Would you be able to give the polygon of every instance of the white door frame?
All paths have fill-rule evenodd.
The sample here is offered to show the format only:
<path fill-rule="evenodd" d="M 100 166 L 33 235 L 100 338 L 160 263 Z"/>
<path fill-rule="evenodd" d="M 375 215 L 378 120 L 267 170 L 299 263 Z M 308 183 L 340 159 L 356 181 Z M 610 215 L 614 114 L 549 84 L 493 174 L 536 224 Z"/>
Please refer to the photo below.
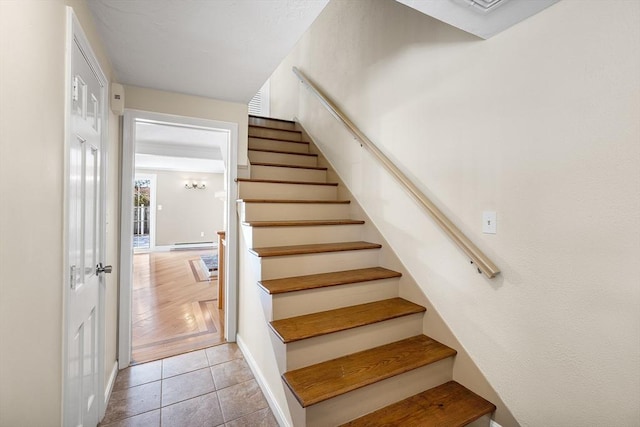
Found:
<path fill-rule="evenodd" d="M 69 176 L 70 172 L 69 158 L 71 145 L 70 140 L 77 137 L 72 133 L 70 95 L 72 91 L 72 57 L 73 45 L 77 42 L 89 64 L 95 73 L 102 87 L 101 105 L 99 107 L 101 124 L 100 133 L 100 199 L 98 239 L 100 239 L 99 248 L 99 262 L 106 264 L 106 214 L 108 131 L 108 113 L 109 83 L 72 8 L 67 6 L 66 13 L 65 89 L 64 166 L 64 194 L 63 253 L 63 337 L 62 353 L 63 373 L 63 396 L 62 425 L 67 425 L 67 416 L 66 412 L 68 396 L 67 369 L 68 346 L 69 340 L 67 323 L 69 319 L 70 268 L 68 253 L 70 245 L 69 239 L 70 227 L 69 196 L 70 180 Z M 96 396 L 104 396 L 104 399 L 98 399 L 98 407 L 99 421 L 104 417 L 108 397 L 105 393 L 105 276 L 100 275 L 98 298 L 98 332 L 97 336 L 98 346 L 98 378 Z"/>
<path fill-rule="evenodd" d="M 228 131 L 229 137 L 224 151 L 226 155 L 225 170 L 227 201 L 225 215 L 227 219 L 227 251 L 225 271 L 225 290 L 224 325 L 225 339 L 230 342 L 235 342 L 237 329 L 237 300 L 238 296 L 237 275 L 237 215 L 236 210 L 237 188 L 236 183 L 237 167 L 238 124 L 234 123 L 129 109 L 125 109 L 123 127 L 121 209 L 120 278 L 118 356 L 119 369 L 123 369 L 130 365 L 132 348 L 132 320 L 131 316 L 133 272 L 133 182 L 135 174 L 135 127 L 137 121 L 177 124 L 190 127 Z"/>

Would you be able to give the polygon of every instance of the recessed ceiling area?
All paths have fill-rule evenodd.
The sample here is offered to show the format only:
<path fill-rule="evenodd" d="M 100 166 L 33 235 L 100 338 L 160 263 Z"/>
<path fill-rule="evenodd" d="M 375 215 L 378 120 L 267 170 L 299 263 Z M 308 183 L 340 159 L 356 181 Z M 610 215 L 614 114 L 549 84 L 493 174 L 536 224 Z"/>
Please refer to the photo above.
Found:
<path fill-rule="evenodd" d="M 139 121 L 136 123 L 135 154 L 135 169 L 149 169 L 173 171 L 215 173 L 223 173 L 225 169 L 226 146 L 229 136 L 227 132 L 189 127 L 174 124 Z"/>
<path fill-rule="evenodd" d="M 88 4 L 115 70 L 118 83 L 201 96 L 246 104 L 265 82 L 326 5 L 329 0 L 214 0 L 204 1 L 150 0 L 90 0 Z"/>
<path fill-rule="evenodd" d="M 481 38 L 487 39 L 532 16 L 559 1 L 560 0 L 396 0 L 423 13 Z"/>

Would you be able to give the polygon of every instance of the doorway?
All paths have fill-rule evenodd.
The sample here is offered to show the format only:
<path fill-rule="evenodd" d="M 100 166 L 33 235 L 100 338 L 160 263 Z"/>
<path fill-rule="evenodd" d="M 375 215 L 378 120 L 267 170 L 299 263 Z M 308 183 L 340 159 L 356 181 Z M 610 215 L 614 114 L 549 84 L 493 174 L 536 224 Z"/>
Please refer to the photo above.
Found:
<path fill-rule="evenodd" d="M 219 287 L 217 259 L 219 255 L 215 238 L 218 232 L 224 230 L 224 165 L 218 149 L 227 139 L 226 132 L 178 127 L 169 124 L 137 123 L 136 127 L 133 226 L 132 353 L 132 364 L 142 363 L 208 347 L 224 342 L 223 310 L 218 307 Z M 222 199 L 216 197 L 216 193 L 222 193 Z"/>
<path fill-rule="evenodd" d="M 216 258 L 217 232 L 224 231 L 229 237 L 236 234 L 235 192 L 237 124 L 126 109 L 124 120 L 122 188 L 122 224 L 130 224 L 122 229 L 121 244 L 121 261 L 122 269 L 120 303 L 119 368 L 138 363 L 198 349 L 224 341 L 235 341 L 236 317 L 236 249 L 230 238 L 224 254 L 226 281 L 224 285 L 225 303 L 221 311 L 217 308 L 218 285 L 214 269 L 209 270 L 205 262 Z M 151 303 L 158 303 L 164 311 L 149 308 Z M 219 209 L 219 222 L 211 221 Z M 211 208 L 213 199 L 219 208 Z M 163 327 L 170 335 L 163 335 Z"/>

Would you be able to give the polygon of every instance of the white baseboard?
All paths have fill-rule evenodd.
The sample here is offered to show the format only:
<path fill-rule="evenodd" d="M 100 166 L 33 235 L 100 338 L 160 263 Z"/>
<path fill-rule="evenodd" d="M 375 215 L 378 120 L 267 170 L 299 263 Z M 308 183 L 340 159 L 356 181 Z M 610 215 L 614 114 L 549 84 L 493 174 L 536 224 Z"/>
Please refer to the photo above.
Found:
<path fill-rule="evenodd" d="M 490 427 L 502 427 L 502 426 L 493 420 L 490 420 Z"/>
<path fill-rule="evenodd" d="M 218 245 L 214 242 L 207 242 L 205 243 L 192 243 L 178 244 L 170 245 L 169 247 L 171 251 L 189 250 L 198 249 L 212 249 L 210 248 L 216 249 Z"/>
<path fill-rule="evenodd" d="M 141 250 L 134 253 L 147 253 L 166 252 L 184 250 L 207 249 L 217 249 L 218 245 L 215 241 L 214 243 L 199 243 L 176 245 L 166 245 L 154 246 L 153 248 L 146 250 Z"/>
<path fill-rule="evenodd" d="M 118 371 L 118 363 L 117 359 L 114 363 L 108 382 L 105 388 L 104 397 L 105 408 L 106 408 L 112 391 L 114 386 Z"/>
<path fill-rule="evenodd" d="M 245 357 L 245 359 L 251 370 L 267 401 L 278 423 L 282 427 L 293 427 L 289 422 L 283 410 L 277 402 L 273 394 L 260 370 L 258 369 L 256 361 L 244 343 L 242 337 L 238 334 L 236 334 L 236 341 L 238 345 Z"/>

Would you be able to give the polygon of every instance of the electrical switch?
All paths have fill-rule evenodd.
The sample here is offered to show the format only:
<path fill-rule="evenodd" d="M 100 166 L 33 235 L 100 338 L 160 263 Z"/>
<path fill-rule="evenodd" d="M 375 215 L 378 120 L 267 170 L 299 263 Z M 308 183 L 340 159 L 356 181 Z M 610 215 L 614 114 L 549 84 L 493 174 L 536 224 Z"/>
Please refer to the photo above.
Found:
<path fill-rule="evenodd" d="M 484 211 L 482 218 L 483 223 L 482 228 L 483 233 L 488 234 L 496 234 L 497 230 L 497 216 L 496 212 L 492 211 Z"/>

